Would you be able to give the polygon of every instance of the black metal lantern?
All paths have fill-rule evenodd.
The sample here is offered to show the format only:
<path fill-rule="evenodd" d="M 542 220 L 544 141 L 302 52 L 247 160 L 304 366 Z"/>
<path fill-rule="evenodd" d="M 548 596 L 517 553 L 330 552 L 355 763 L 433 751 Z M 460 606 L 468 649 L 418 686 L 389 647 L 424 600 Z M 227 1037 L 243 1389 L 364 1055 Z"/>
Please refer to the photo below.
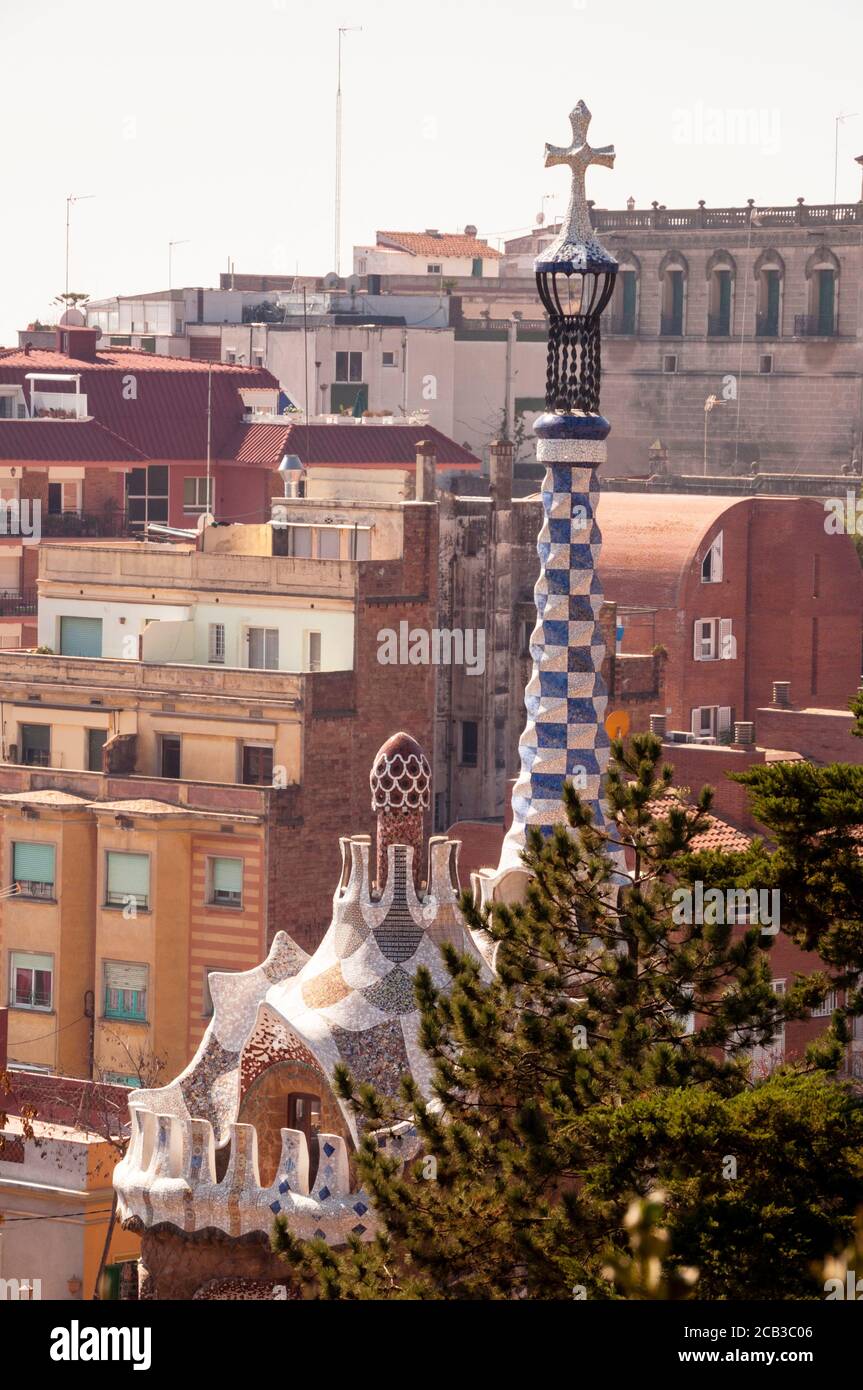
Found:
<path fill-rule="evenodd" d="M 598 413 L 601 373 L 600 317 L 613 292 L 618 263 L 595 238 L 585 194 L 585 172 L 592 163 L 613 168 L 614 150 L 611 146 L 593 149 L 585 141 L 591 115 L 582 100 L 571 113 L 573 143 L 567 148 L 546 145 L 546 168 L 563 163 L 572 169 L 572 190 L 569 208 L 557 240 L 534 261 L 539 297 L 549 317 L 546 399 L 548 411 Z"/>

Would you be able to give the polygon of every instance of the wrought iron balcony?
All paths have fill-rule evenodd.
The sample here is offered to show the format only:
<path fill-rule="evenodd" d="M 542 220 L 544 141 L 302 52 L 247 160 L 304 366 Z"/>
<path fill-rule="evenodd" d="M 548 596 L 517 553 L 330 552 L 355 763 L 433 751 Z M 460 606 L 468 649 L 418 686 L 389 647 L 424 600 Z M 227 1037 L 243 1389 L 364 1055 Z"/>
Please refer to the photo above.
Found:
<path fill-rule="evenodd" d="M 838 336 L 839 330 L 838 318 L 830 320 L 824 320 L 818 315 L 794 315 L 794 337 L 833 337 Z"/>
<path fill-rule="evenodd" d="M 67 511 L 60 513 L 42 513 L 42 535 L 47 538 L 78 537 L 109 538 L 120 538 L 129 534 L 126 513 L 120 509 L 98 513 Z"/>
<path fill-rule="evenodd" d="M 755 337 L 776 338 L 780 337 L 778 315 L 767 313 L 760 313 L 756 315 L 756 320 Z"/>
<path fill-rule="evenodd" d="M 660 335 L 665 336 L 676 337 L 683 336 L 683 318 L 682 314 L 661 314 Z"/>
<path fill-rule="evenodd" d="M 612 315 L 605 324 L 606 332 L 613 335 L 632 336 L 636 334 L 637 330 L 636 315 L 632 313 L 621 315 Z"/>
<path fill-rule="evenodd" d="M 37 614 L 37 593 L 35 589 L 24 589 L 17 593 L 0 593 L 0 615 L 5 617 Z"/>
<path fill-rule="evenodd" d="M 730 316 L 723 314 L 717 315 L 708 315 L 708 319 L 707 332 L 709 337 L 730 337 Z"/>

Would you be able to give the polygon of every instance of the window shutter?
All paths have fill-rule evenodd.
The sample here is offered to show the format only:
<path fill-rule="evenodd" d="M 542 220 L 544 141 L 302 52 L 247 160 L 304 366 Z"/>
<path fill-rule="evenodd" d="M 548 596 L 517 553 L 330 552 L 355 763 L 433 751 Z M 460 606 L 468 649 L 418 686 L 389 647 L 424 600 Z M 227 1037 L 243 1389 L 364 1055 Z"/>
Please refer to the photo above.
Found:
<path fill-rule="evenodd" d="M 227 892 L 241 894 L 243 882 L 243 861 L 238 859 L 215 858 L 213 862 L 212 880 L 214 892 Z"/>
<path fill-rule="evenodd" d="M 279 632 L 275 629 L 265 629 L 265 666 L 269 669 L 278 669 L 279 665 Z"/>
<path fill-rule="evenodd" d="M 35 844 L 18 842 L 14 844 L 13 859 L 13 876 L 16 881 L 48 883 L 53 885 L 55 876 L 55 847 L 51 845 Z"/>
<path fill-rule="evenodd" d="M 691 713 L 691 733 L 697 736 L 701 734 L 701 707 L 694 707 Z"/>
<path fill-rule="evenodd" d="M 145 991 L 148 983 L 148 965 L 123 962 L 105 962 L 105 982 L 106 988 L 120 990 Z"/>
<path fill-rule="evenodd" d="M 700 632 L 701 620 L 697 620 L 694 624 L 693 631 L 693 658 L 697 661 L 701 660 Z"/>
<path fill-rule="evenodd" d="M 108 895 L 126 896 L 147 899 L 149 895 L 149 855 L 121 852 L 108 852 Z"/>
<path fill-rule="evenodd" d="M 719 707 L 717 719 L 717 733 L 721 734 L 730 731 L 731 725 L 731 714 L 732 712 L 730 707 Z"/>
<path fill-rule="evenodd" d="M 52 972 L 52 957 L 48 955 L 18 952 L 13 952 L 12 957 L 14 969 L 26 969 L 44 972 Z"/>
<path fill-rule="evenodd" d="M 732 637 L 732 619 L 720 619 L 719 626 L 719 652 L 718 654 L 721 659 L 733 659 L 733 644 L 725 640 Z"/>

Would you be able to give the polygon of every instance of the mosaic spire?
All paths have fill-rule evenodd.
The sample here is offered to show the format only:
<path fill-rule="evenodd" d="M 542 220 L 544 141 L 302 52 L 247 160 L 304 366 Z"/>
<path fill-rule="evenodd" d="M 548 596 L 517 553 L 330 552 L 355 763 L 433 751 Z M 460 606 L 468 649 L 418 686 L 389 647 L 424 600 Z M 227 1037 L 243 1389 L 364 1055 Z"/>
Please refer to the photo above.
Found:
<path fill-rule="evenodd" d="M 599 317 L 613 290 L 617 264 L 593 234 L 584 191 L 584 175 L 591 163 L 612 167 L 614 148 L 591 149 L 585 140 L 590 113 L 581 101 L 570 116 L 574 136 L 570 147 L 546 146 L 546 166 L 562 164 L 573 169 L 572 201 L 559 237 L 535 262 L 539 293 L 549 316 L 549 367 L 545 413 L 536 421 L 537 457 L 546 467 L 542 488 L 543 520 L 538 539 L 540 573 L 535 588 L 537 623 L 530 642 L 533 669 L 525 691 L 527 722 L 519 744 L 521 768 L 512 796 L 513 822 L 505 840 L 498 870 L 484 896 L 502 896 L 492 887 L 520 865 L 528 826 L 548 835 L 565 817 L 562 801 L 565 782 L 570 781 L 592 808 L 595 822 L 603 824 L 602 781 L 607 768 L 609 740 L 604 723 L 608 695 L 600 672 L 605 651 L 598 620 L 603 598 L 598 572 L 601 537 L 595 514 L 599 495 L 598 469 L 605 461 L 609 423 L 599 412 L 600 363 Z"/>

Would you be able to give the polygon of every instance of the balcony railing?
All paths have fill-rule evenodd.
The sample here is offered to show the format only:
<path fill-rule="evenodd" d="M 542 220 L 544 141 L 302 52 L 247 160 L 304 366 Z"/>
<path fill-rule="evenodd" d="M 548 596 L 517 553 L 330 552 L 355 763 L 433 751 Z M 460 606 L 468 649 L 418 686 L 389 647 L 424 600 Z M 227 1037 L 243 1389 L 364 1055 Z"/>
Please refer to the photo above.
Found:
<path fill-rule="evenodd" d="M 628 315 L 614 315 L 609 319 L 608 324 L 607 331 L 611 334 L 623 336 L 634 336 L 637 330 L 635 313 Z"/>
<path fill-rule="evenodd" d="M 839 329 L 838 317 L 835 321 L 825 321 L 818 315 L 794 315 L 794 337 L 838 337 Z"/>
<path fill-rule="evenodd" d="M 35 589 L 26 589 L 16 593 L 0 593 L 0 615 L 5 617 L 36 614 L 37 610 L 37 593 Z"/>
<path fill-rule="evenodd" d="M 800 202 L 796 206 L 772 207 L 759 207 L 671 209 L 657 207 L 648 209 L 616 210 L 591 209 L 591 220 L 597 232 L 618 230 L 630 232 L 637 229 L 748 228 L 751 218 L 760 226 L 827 225 L 851 225 L 863 223 L 863 202 L 844 204 L 810 205 Z"/>
<path fill-rule="evenodd" d="M 55 514 L 50 513 L 42 515 L 42 535 L 47 538 L 77 537 L 116 538 L 127 536 L 129 532 L 126 513 L 120 509 L 98 513 L 69 511 Z"/>
<path fill-rule="evenodd" d="M 662 314 L 661 319 L 660 332 L 662 336 L 683 336 L 683 322 L 682 315 L 678 315 L 674 314 L 670 315 Z"/>
<path fill-rule="evenodd" d="M 726 315 L 718 314 L 720 315 L 708 315 L 708 320 L 707 329 L 709 337 L 726 337 L 730 336 L 730 318 Z"/>
<path fill-rule="evenodd" d="M 756 320 L 755 337 L 776 338 L 780 337 L 778 315 L 761 313 L 756 315 Z"/>

